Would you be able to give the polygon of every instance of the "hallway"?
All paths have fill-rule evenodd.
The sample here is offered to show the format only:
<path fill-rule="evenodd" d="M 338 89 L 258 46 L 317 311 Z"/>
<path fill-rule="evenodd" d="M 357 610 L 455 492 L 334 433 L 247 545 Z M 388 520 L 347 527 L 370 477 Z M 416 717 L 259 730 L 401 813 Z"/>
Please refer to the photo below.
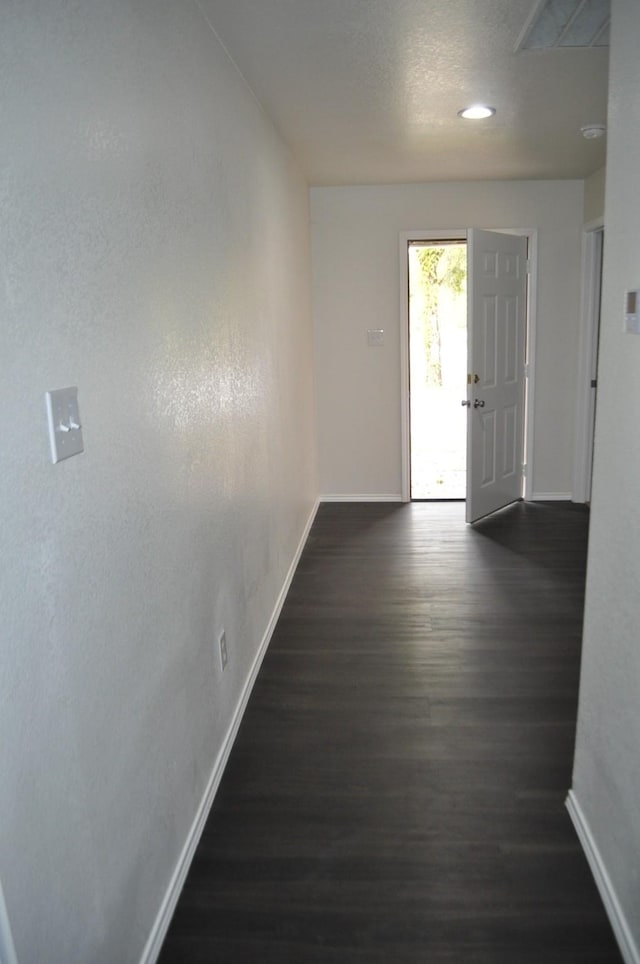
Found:
<path fill-rule="evenodd" d="M 464 504 L 370 504 L 322 504 L 259 676 L 160 958 L 161 962 L 233 964 L 567 964 L 621 961 L 605 913 L 563 802 L 570 784 L 577 702 L 588 513 L 583 507 L 564 503 L 517 504 L 472 527 L 464 525 Z"/>

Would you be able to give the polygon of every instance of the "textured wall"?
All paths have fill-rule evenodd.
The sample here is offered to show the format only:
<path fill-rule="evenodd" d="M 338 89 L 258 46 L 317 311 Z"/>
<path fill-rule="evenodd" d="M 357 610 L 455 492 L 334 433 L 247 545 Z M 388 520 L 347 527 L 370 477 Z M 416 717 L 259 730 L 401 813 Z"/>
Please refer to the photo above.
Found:
<path fill-rule="evenodd" d="M 640 596 L 637 589 L 640 581 L 638 474 L 640 470 L 640 436 L 637 417 L 640 406 L 640 336 L 623 332 L 624 292 L 640 287 L 640 195 L 637 188 L 640 147 L 640 77 L 638 73 L 637 44 L 640 37 L 640 7 L 635 0 L 614 0 L 611 63 L 602 311 L 591 520 L 581 686 L 573 788 L 635 940 L 636 954 L 640 953 L 640 743 Z"/>
<path fill-rule="evenodd" d="M 120 964 L 138 959 L 206 786 L 218 750 L 316 497 L 307 185 L 192 0 L 10 0 L 3 4 L 0 38 L 0 98 L 4 136 L 1 173 L 2 458 L 0 508 L 2 514 L 0 724 L 0 865 L 4 892 L 20 962 Z M 86 452 L 54 467 L 49 460 L 43 393 L 77 384 Z M 231 661 L 222 678 L 214 639 L 225 625 Z"/>
<path fill-rule="evenodd" d="M 580 252 L 584 186 L 578 181 L 486 182 L 312 189 L 313 290 L 317 369 L 320 490 L 325 494 L 401 495 L 399 233 L 403 231 L 474 227 L 538 228 L 539 251 L 534 493 L 570 494 L 572 486 L 572 460 L 578 332 Z M 385 328 L 385 349 L 366 348 L 366 329 Z"/>

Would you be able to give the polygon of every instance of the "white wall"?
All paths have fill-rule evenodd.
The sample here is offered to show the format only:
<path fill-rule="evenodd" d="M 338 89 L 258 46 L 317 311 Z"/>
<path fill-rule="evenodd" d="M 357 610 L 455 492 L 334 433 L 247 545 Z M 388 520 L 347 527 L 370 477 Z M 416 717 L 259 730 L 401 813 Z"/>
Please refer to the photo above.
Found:
<path fill-rule="evenodd" d="M 486 182 L 312 189 L 313 296 L 317 375 L 320 491 L 325 495 L 401 496 L 399 282 L 398 244 L 400 231 L 472 227 L 539 229 L 539 262 L 534 494 L 570 497 L 572 481 L 572 459 L 578 332 L 580 258 L 583 211 L 583 183 L 578 181 Z M 385 348 L 366 348 L 366 329 L 385 328 Z"/>
<path fill-rule="evenodd" d="M 0 722 L 0 875 L 20 962 L 121 964 L 139 959 L 316 498 L 308 201 L 307 185 L 192 0 L 14 0 L 3 5 L 0 68 L 3 127 L 1 253 L 2 343 L 0 385 L 3 417 L 0 492 L 2 520 Z M 56 466 L 49 461 L 43 393 L 67 385 L 78 385 L 86 452 Z M 215 637 L 226 626 L 230 660 L 223 678 L 218 666 Z"/>
<path fill-rule="evenodd" d="M 638 158 L 640 154 L 640 77 L 637 66 L 637 47 L 640 36 L 640 7 L 635 0 L 614 0 L 613 6 L 606 199 L 606 230 L 597 416 L 580 702 L 573 782 L 573 792 L 631 934 L 629 947 L 635 942 L 635 960 L 640 960 L 640 615 L 640 579 L 638 475 L 640 471 L 640 435 L 637 424 L 640 407 L 640 336 L 623 332 L 624 292 L 640 287 L 640 194 L 638 190 Z"/>
<path fill-rule="evenodd" d="M 603 218 L 605 205 L 605 191 L 606 165 L 595 172 L 590 177 L 585 180 L 584 185 L 585 194 L 584 199 L 584 223 L 589 224 Z"/>

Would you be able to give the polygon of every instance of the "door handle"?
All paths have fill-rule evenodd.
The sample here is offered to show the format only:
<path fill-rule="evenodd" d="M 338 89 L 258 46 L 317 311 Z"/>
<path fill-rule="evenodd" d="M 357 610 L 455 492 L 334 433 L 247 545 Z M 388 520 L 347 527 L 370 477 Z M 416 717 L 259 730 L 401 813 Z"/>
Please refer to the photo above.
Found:
<path fill-rule="evenodd" d="M 469 400 L 462 400 L 460 404 L 464 407 L 470 407 L 471 403 Z"/>
<path fill-rule="evenodd" d="M 473 406 L 475 409 L 485 407 L 485 400 L 476 398 L 473 403 Z"/>

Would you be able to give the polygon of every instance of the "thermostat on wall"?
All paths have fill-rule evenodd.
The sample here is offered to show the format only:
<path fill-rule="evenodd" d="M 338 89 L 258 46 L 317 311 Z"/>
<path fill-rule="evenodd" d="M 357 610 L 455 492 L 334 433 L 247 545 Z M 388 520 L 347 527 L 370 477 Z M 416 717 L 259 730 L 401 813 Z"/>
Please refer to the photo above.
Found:
<path fill-rule="evenodd" d="M 626 292 L 625 305 L 625 323 L 624 328 L 626 332 L 640 334 L 640 290 L 631 290 Z"/>

